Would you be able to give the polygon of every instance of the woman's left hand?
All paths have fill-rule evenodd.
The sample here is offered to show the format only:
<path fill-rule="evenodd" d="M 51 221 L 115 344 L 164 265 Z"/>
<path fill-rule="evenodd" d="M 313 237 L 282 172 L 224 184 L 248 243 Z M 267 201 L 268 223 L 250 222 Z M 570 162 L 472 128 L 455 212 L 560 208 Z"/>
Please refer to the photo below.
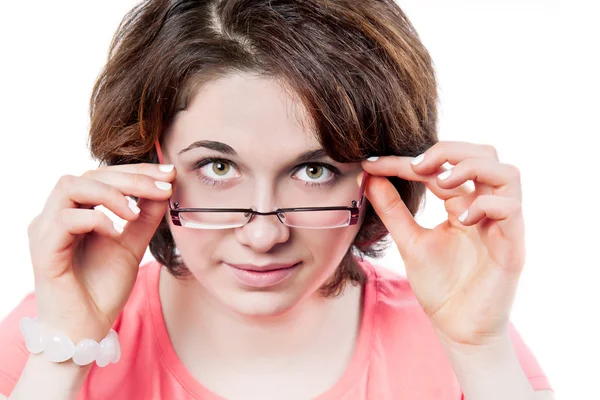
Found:
<path fill-rule="evenodd" d="M 437 143 L 425 152 L 423 161 L 416 165 L 412 165 L 413 157 L 386 156 L 374 161 L 363 161 L 363 169 L 370 174 L 367 180 L 366 195 L 390 233 L 404 261 L 407 277 L 413 291 L 443 343 L 450 346 L 482 346 L 491 345 L 508 334 L 509 319 L 519 280 L 525 261 L 524 224 L 521 205 L 522 195 L 519 170 L 513 166 L 499 162 L 496 150 L 492 146 L 446 141 Z M 433 229 L 422 228 L 415 220 L 386 176 L 396 176 L 405 180 L 420 181 L 443 201 L 449 218 Z M 437 176 L 446 170 L 442 165 L 447 162 L 455 166 L 444 181 Z M 471 179 L 475 185 L 474 192 L 462 184 Z M 468 210 L 468 214 L 462 223 L 458 217 Z"/>

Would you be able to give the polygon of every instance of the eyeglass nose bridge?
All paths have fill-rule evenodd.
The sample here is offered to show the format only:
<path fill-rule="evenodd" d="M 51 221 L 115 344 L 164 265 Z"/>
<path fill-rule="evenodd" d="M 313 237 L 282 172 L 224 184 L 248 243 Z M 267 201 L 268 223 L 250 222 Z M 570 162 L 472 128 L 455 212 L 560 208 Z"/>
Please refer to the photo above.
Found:
<path fill-rule="evenodd" d="M 245 212 L 246 217 L 250 213 L 248 221 L 247 220 L 246 224 L 250 223 L 253 219 L 255 215 L 267 216 L 272 215 L 276 215 L 279 221 L 283 224 L 287 226 L 286 221 L 286 213 L 294 210 L 279 209 L 271 212 L 261 212 L 250 209 Z M 350 213 L 349 225 L 355 225 L 359 221 L 360 215 L 360 209 L 356 200 L 352 200 L 352 207 L 348 208 L 340 207 L 323 207 L 326 209 L 328 208 L 334 210 L 348 210 Z M 316 207 L 313 211 L 317 211 Z"/>
<path fill-rule="evenodd" d="M 286 217 L 284 211 L 277 210 L 269 212 L 261 212 L 250 209 L 250 210 L 246 211 L 245 215 L 249 217 L 247 222 L 245 223 L 247 224 L 251 222 L 253 222 L 252 221 L 256 215 L 265 216 L 276 215 L 278 219 L 281 223 L 285 225 L 285 221 Z"/>

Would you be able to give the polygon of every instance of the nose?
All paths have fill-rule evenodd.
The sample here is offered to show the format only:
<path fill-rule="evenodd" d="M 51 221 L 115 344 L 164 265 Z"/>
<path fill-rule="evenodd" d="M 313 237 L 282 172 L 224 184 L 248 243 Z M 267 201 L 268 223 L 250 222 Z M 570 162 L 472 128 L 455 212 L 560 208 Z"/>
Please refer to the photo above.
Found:
<path fill-rule="evenodd" d="M 289 238 L 289 228 L 278 220 L 277 215 L 255 215 L 249 223 L 241 227 L 236 230 L 236 238 L 240 243 L 249 247 L 255 251 L 262 253 L 270 251 L 277 244 L 286 242 Z"/>
<path fill-rule="evenodd" d="M 236 238 L 238 242 L 251 248 L 257 252 L 268 252 L 277 244 L 286 242 L 290 236 L 290 229 L 280 221 L 276 215 L 254 215 L 250 222 L 242 227 L 236 229 Z M 257 192 L 254 204 L 258 205 L 254 209 L 263 212 L 268 212 L 273 211 L 277 208 L 272 200 L 276 197 L 272 190 L 268 190 L 266 186 Z"/>

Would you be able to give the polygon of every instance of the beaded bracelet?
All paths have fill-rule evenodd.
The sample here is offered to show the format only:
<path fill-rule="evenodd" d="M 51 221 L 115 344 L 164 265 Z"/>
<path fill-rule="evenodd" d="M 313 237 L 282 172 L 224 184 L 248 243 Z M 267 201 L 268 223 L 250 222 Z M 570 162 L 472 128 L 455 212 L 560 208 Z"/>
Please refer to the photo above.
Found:
<path fill-rule="evenodd" d="M 83 339 L 76 346 L 71 339 L 63 333 L 54 331 L 50 332 L 45 332 L 40 322 L 35 318 L 23 317 L 20 321 L 20 329 L 25 339 L 27 350 L 34 355 L 43 352 L 47 359 L 53 362 L 60 363 L 72 358 L 74 363 L 81 366 L 89 364 L 96 361 L 97 366 L 104 367 L 111 363 L 117 363 L 121 355 L 121 349 L 117 334 L 112 328 L 106 337 L 99 343 L 92 339 Z"/>

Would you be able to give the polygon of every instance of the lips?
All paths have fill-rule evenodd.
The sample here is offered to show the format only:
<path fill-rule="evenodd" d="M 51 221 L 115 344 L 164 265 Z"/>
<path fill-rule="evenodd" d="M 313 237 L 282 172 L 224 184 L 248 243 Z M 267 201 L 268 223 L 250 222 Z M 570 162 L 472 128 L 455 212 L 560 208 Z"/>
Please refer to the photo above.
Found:
<path fill-rule="evenodd" d="M 296 263 L 287 263 L 269 264 L 260 266 L 249 264 L 233 264 L 223 263 L 236 279 L 243 287 L 250 288 L 259 288 L 262 290 L 269 287 L 275 287 L 292 278 L 298 270 L 301 262 Z"/>
<path fill-rule="evenodd" d="M 249 264 L 234 264 L 228 263 L 228 265 L 238 269 L 247 271 L 264 272 L 287 269 L 291 268 L 297 265 L 299 263 L 283 263 L 271 264 L 260 266 Z"/>

